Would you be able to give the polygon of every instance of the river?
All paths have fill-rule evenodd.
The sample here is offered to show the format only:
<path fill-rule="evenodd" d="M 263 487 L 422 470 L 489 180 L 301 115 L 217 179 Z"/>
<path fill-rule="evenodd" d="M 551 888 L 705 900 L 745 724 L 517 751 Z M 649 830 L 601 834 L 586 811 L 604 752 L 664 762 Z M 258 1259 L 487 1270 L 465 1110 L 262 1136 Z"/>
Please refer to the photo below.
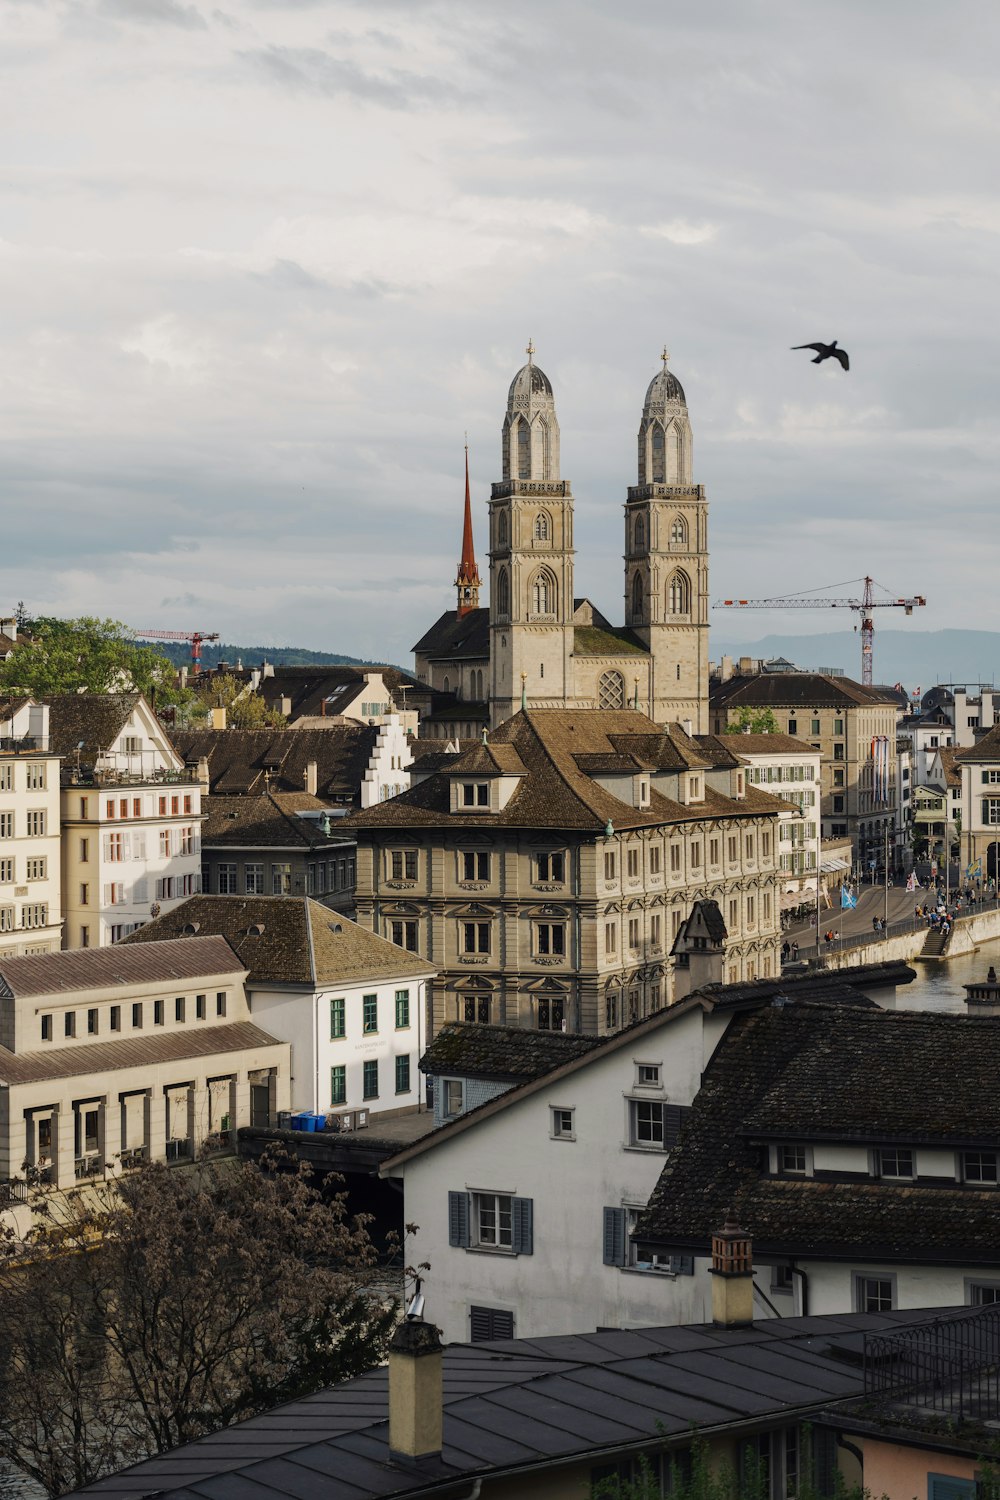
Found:
<path fill-rule="evenodd" d="M 899 987 L 897 991 L 897 1008 L 959 1013 L 964 1011 L 966 998 L 963 984 L 984 979 L 991 964 L 1000 972 L 1000 939 L 982 943 L 975 952 L 936 962 L 910 961 L 911 967 L 915 969 L 917 977 L 912 984 Z M 841 972 L 848 978 L 850 973 L 849 969 Z"/>

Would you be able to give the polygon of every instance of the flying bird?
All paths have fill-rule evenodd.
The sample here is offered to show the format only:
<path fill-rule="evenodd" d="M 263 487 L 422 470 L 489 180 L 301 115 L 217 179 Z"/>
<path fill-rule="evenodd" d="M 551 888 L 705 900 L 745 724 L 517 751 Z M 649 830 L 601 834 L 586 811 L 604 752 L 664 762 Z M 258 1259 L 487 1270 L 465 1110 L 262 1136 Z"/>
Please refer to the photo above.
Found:
<path fill-rule="evenodd" d="M 838 348 L 836 339 L 832 343 L 826 344 L 819 342 L 808 343 L 801 346 L 792 346 L 793 349 L 811 349 L 817 351 L 816 358 L 810 362 L 819 363 L 831 357 L 837 358 L 845 371 L 849 369 L 849 360 L 847 352 Z"/>

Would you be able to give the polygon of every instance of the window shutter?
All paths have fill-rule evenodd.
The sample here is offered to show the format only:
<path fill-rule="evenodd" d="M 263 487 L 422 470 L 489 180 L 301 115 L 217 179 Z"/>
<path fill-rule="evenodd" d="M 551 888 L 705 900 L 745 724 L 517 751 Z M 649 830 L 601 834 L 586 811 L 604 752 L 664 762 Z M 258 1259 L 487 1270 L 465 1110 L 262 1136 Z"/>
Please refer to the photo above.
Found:
<path fill-rule="evenodd" d="M 470 1243 L 469 1224 L 469 1195 L 464 1192 L 448 1192 L 448 1213 L 449 1243 L 450 1247 L 468 1248 Z"/>
<path fill-rule="evenodd" d="M 677 1144 L 685 1122 L 690 1112 L 690 1106 L 686 1107 L 666 1104 L 665 1109 L 664 1134 L 664 1143 L 667 1148 L 671 1148 Z"/>
<path fill-rule="evenodd" d="M 694 1257 L 687 1255 L 675 1255 L 670 1257 L 670 1269 L 676 1275 L 684 1275 L 693 1276 L 694 1272 Z"/>
<path fill-rule="evenodd" d="M 942 1475 L 928 1474 L 929 1500 L 975 1500 L 976 1492 L 976 1481 Z"/>
<path fill-rule="evenodd" d="M 533 1200 L 529 1198 L 516 1198 L 512 1198 L 512 1236 L 514 1253 L 529 1255 L 533 1253 Z"/>
<path fill-rule="evenodd" d="M 836 1438 L 834 1432 L 826 1428 L 818 1427 L 813 1429 L 813 1440 L 814 1472 L 816 1487 L 820 1496 L 831 1497 L 836 1494 L 838 1467 L 836 1453 Z"/>
<path fill-rule="evenodd" d="M 510 1311 L 473 1306 L 470 1310 L 470 1342 L 481 1342 L 514 1338 L 514 1314 Z"/>
<path fill-rule="evenodd" d="M 125 832 L 122 839 L 123 851 L 123 858 L 128 861 L 132 856 L 131 847 L 131 833 Z"/>
<path fill-rule="evenodd" d="M 604 1207 L 603 1212 L 603 1261 L 604 1265 L 624 1266 L 626 1262 L 625 1257 L 625 1248 L 626 1210 L 619 1207 Z"/>

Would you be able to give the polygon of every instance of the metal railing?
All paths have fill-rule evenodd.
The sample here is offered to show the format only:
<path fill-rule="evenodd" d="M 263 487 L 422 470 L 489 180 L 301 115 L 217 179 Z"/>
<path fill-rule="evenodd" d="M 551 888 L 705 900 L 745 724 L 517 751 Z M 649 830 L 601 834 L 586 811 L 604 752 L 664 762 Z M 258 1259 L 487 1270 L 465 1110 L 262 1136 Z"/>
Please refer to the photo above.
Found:
<path fill-rule="evenodd" d="M 97 1154 L 88 1154 L 75 1158 L 74 1166 L 75 1178 L 81 1180 L 97 1176 L 103 1171 L 103 1163 L 101 1155 Z"/>
<path fill-rule="evenodd" d="M 25 1204 L 28 1200 L 28 1182 L 22 1179 L 0 1180 L 0 1210 L 18 1204 Z"/>
<path fill-rule="evenodd" d="M 61 771 L 61 785 L 66 786 L 82 786 L 105 787 L 182 785 L 189 786 L 198 783 L 198 774 L 196 768 L 187 768 L 177 771 L 159 769 L 146 772 L 93 767 L 68 767 L 64 764 Z"/>
<path fill-rule="evenodd" d="M 837 929 L 841 914 L 839 910 L 832 914 L 827 913 L 827 929 L 835 932 L 834 940 L 829 944 L 820 939 L 818 943 L 806 945 L 798 941 L 798 957 L 799 961 L 820 958 L 828 952 L 836 953 L 870 945 L 893 937 L 918 934 L 926 935 L 939 929 L 927 922 L 925 918 L 913 916 L 890 923 L 878 931 L 873 930 L 850 934 L 840 934 Z M 1000 909 L 1000 895 L 978 902 L 955 913 L 952 923 L 952 930 L 987 912 Z"/>
<path fill-rule="evenodd" d="M 864 1335 L 864 1396 L 880 1405 L 904 1405 L 941 1413 L 956 1422 L 1000 1420 L 1000 1305 L 891 1332 Z"/>

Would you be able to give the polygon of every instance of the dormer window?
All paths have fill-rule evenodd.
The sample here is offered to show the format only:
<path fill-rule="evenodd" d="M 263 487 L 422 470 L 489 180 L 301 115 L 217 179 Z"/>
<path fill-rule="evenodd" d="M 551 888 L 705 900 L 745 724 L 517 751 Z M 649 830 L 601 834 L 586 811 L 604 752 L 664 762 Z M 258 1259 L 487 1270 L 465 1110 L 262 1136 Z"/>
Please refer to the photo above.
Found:
<path fill-rule="evenodd" d="M 778 1161 L 778 1170 L 784 1175 L 805 1177 L 809 1172 L 809 1154 L 805 1145 L 801 1143 L 787 1143 L 779 1146 L 777 1151 Z"/>
<path fill-rule="evenodd" d="M 485 782 L 471 782 L 461 784 L 461 806 L 468 808 L 489 806 L 489 784 Z"/>
<path fill-rule="evenodd" d="M 699 773 L 698 775 L 689 775 L 688 780 L 688 797 L 690 801 L 694 802 L 702 800 L 703 796 L 703 784 L 702 777 Z"/>

